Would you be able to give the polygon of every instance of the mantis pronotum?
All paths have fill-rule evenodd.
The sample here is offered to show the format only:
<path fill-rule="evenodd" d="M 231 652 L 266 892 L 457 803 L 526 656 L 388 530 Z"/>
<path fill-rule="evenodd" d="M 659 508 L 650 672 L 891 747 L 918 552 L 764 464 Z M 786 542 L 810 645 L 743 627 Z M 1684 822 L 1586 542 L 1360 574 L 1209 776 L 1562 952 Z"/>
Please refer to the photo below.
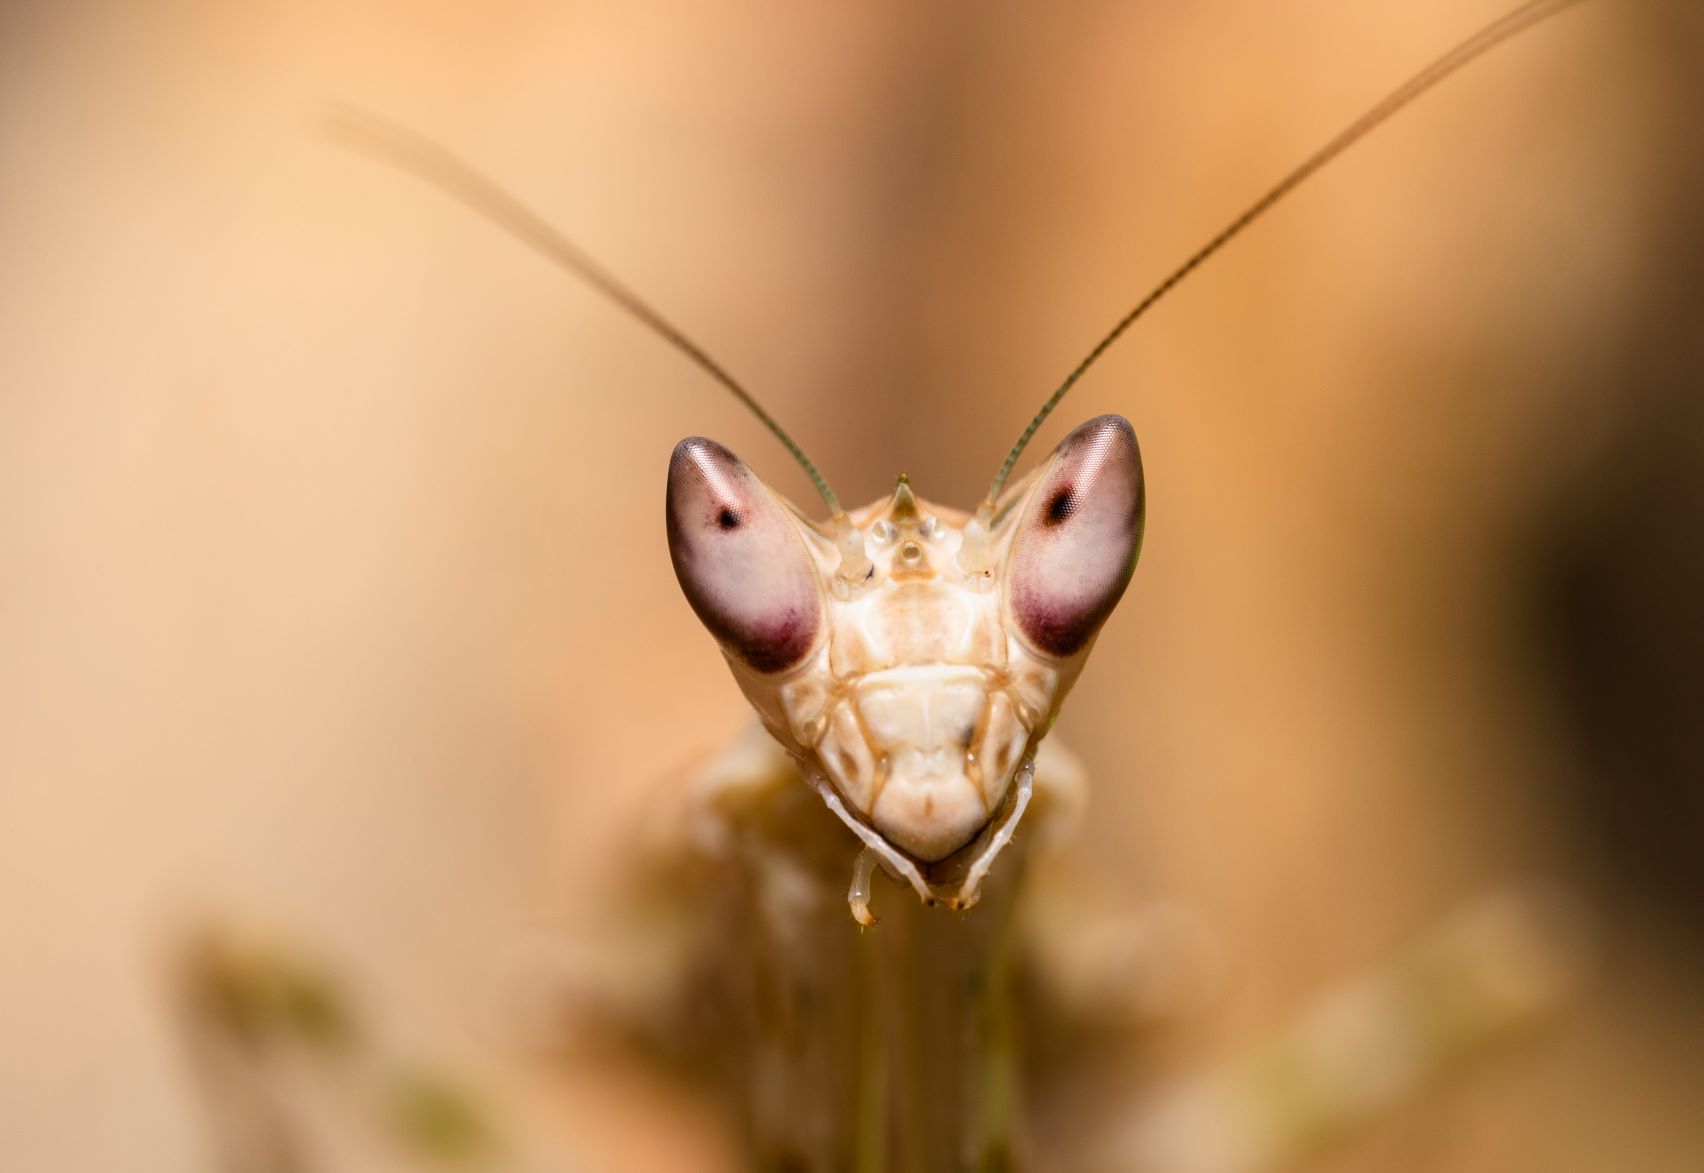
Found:
<path fill-rule="evenodd" d="M 686 812 L 687 836 L 667 865 L 695 875 L 708 909 L 684 908 L 674 931 L 704 956 L 737 957 L 758 997 L 730 999 L 722 1056 L 740 1065 L 752 1146 L 768 1167 L 992 1167 L 1017 1158 L 1013 994 L 1006 983 L 1022 860 L 1012 846 L 1031 849 L 1074 803 L 1075 769 L 1044 736 L 1133 566 L 1142 527 L 1143 483 L 1132 429 L 1105 416 L 1070 434 L 1048 465 L 1002 494 L 1015 449 L 983 502 L 965 514 L 927 504 L 902 480 L 888 501 L 846 512 L 822 485 L 829 523 L 810 525 L 716 444 L 689 440 L 678 451 L 670 482 L 672 546 L 682 583 L 783 752 L 759 737 L 701 775 Z M 1275 189 L 1177 272 L 1179 277 L 1352 138 L 1391 112 L 1383 106 Z M 1419 89 L 1480 49 L 1563 5 L 1529 5 L 1421 77 Z M 900 889 L 871 893 L 884 873 L 926 901 L 979 909 L 962 919 L 923 910 Z M 854 918 L 885 920 L 871 935 L 857 935 L 834 906 L 847 889 Z M 497 204 L 500 217 L 550 247 L 516 208 Z M 444 179 L 442 156 L 412 155 Z M 1084 360 L 1084 368 L 1121 332 L 1135 312 Z M 489 191 L 461 188 L 489 205 Z"/>

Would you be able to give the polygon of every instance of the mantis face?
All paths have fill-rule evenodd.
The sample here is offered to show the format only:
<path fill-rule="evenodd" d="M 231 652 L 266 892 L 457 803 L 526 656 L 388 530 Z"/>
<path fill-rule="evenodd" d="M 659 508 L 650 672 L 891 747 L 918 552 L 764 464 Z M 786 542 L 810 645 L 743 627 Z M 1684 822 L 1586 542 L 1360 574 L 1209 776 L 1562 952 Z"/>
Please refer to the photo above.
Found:
<path fill-rule="evenodd" d="M 759 718 L 843 819 L 890 863 L 929 866 L 1005 844 L 994 832 L 1003 811 L 1015 823 L 1014 780 L 1025 786 L 1031 760 L 1134 571 L 1144 525 L 1144 488 L 1139 450 L 1129 422 L 1109 414 L 1085 423 L 1065 438 L 1046 463 L 991 510 L 973 517 L 920 500 L 902 475 L 893 496 L 837 520 L 837 533 L 808 521 L 725 448 L 709 439 L 688 438 L 675 449 L 668 474 L 667 515 L 671 558 L 688 601 L 714 637 Z"/>
<path fill-rule="evenodd" d="M 680 583 L 767 729 L 794 758 L 827 805 L 864 843 L 849 897 L 857 916 L 872 856 L 931 901 L 958 859 L 969 863 L 954 903 L 974 902 L 981 879 L 1021 818 L 1033 784 L 1035 753 L 1134 568 L 1143 528 L 1143 480 L 1133 430 L 1120 416 L 1099 416 L 1070 434 L 1038 473 L 1004 494 L 1007 476 L 1042 423 L 1077 382 L 1150 308 L 1289 194 L 1405 106 L 1475 58 L 1578 0 L 1526 0 L 1422 69 L 1297 165 L 1155 285 L 1096 343 L 1043 402 L 1009 453 L 974 516 L 935 507 L 916 498 L 904 476 L 892 497 L 849 515 L 803 450 L 736 379 L 601 265 L 478 172 L 419 136 L 358 118 L 337 123 L 358 142 L 436 184 L 584 280 L 674 347 L 749 409 L 799 463 L 833 514 L 828 528 L 817 526 L 763 484 L 727 448 L 698 437 L 681 442 L 670 464 L 667 512 L 671 552 Z"/>

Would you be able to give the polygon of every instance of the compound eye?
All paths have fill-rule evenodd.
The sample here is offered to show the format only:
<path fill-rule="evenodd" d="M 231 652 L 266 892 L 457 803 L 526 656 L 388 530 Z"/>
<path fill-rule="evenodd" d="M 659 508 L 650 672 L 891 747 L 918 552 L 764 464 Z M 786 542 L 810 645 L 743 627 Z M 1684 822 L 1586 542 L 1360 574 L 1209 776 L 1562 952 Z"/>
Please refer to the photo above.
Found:
<path fill-rule="evenodd" d="M 1007 574 L 1009 606 L 1023 636 L 1038 651 L 1062 659 L 1076 654 L 1090 642 L 1123 594 L 1136 565 L 1144 524 L 1144 486 L 1140 455 L 1132 425 L 1120 415 L 1103 415 L 1080 426 L 1062 441 L 1026 503 L 1015 532 Z"/>
<path fill-rule="evenodd" d="M 798 664 L 813 646 L 822 621 L 822 601 L 815 564 L 786 509 L 732 452 L 714 441 L 692 436 L 674 449 L 669 468 L 666 511 L 670 553 L 678 579 L 698 618 L 726 650 L 760 673 L 778 672 Z"/>

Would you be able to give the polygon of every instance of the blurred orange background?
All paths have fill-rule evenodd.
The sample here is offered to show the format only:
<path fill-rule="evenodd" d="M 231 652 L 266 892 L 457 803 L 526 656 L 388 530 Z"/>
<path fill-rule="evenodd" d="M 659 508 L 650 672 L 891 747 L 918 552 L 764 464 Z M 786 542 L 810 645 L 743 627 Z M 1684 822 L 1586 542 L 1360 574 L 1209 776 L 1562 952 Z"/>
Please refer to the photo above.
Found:
<path fill-rule="evenodd" d="M 203 922 L 259 923 L 313 942 L 407 1032 L 497 1072 L 472 1012 L 507 941 L 595 915 L 655 782 L 734 734 L 743 702 L 673 583 L 662 535 L 664 461 L 682 435 L 712 434 L 801 504 L 809 485 L 737 404 L 627 318 L 437 193 L 327 142 L 315 117 L 346 101 L 406 123 L 475 161 L 585 245 L 758 392 L 852 503 L 875 498 L 904 470 L 927 498 L 969 507 L 1039 400 L 1137 296 L 1315 145 L 1497 9 L 1479 1 L 1138 4 L 209 3 L 8 5 L 0 14 L 0 1028 L 0 1168 L 51 1171 L 214 1167 L 163 989 L 172 951 Z M 1603 969 L 1587 997 L 1530 1048 L 1318 1165 L 1340 1170 L 1694 1170 L 1704 1163 L 1704 993 L 1699 984 L 1704 433 L 1704 22 L 1689 4 L 1587 3 L 1452 80 L 1296 196 L 1158 309 L 1076 389 L 1036 451 L 1091 414 L 1124 412 L 1141 436 L 1151 497 L 1144 561 L 1058 729 L 1090 766 L 1094 809 L 1078 852 L 1112 904 L 1180 900 L 1217 928 L 1239 973 L 1226 1003 L 1170 1044 L 1178 1065 L 1224 1053 L 1380 959 L 1474 894 L 1528 875 L 1559 877 L 1597 909 Z M 582 1077 L 558 1122 L 599 1168 L 683 1168 L 689 1156 L 654 1136 L 624 1165 L 623 1093 Z"/>

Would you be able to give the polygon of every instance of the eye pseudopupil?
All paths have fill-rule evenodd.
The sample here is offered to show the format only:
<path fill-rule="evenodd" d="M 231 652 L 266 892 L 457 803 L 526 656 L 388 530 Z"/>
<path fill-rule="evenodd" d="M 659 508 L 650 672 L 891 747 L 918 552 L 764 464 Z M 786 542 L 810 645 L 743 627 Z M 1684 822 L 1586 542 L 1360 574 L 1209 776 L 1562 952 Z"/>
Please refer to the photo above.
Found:
<path fill-rule="evenodd" d="M 1078 502 L 1071 486 L 1061 486 L 1047 502 L 1045 513 L 1046 522 L 1050 526 L 1058 526 L 1076 512 Z"/>
<path fill-rule="evenodd" d="M 718 526 L 725 531 L 738 528 L 741 520 L 738 514 L 732 508 L 724 507 L 719 511 L 716 519 Z"/>

